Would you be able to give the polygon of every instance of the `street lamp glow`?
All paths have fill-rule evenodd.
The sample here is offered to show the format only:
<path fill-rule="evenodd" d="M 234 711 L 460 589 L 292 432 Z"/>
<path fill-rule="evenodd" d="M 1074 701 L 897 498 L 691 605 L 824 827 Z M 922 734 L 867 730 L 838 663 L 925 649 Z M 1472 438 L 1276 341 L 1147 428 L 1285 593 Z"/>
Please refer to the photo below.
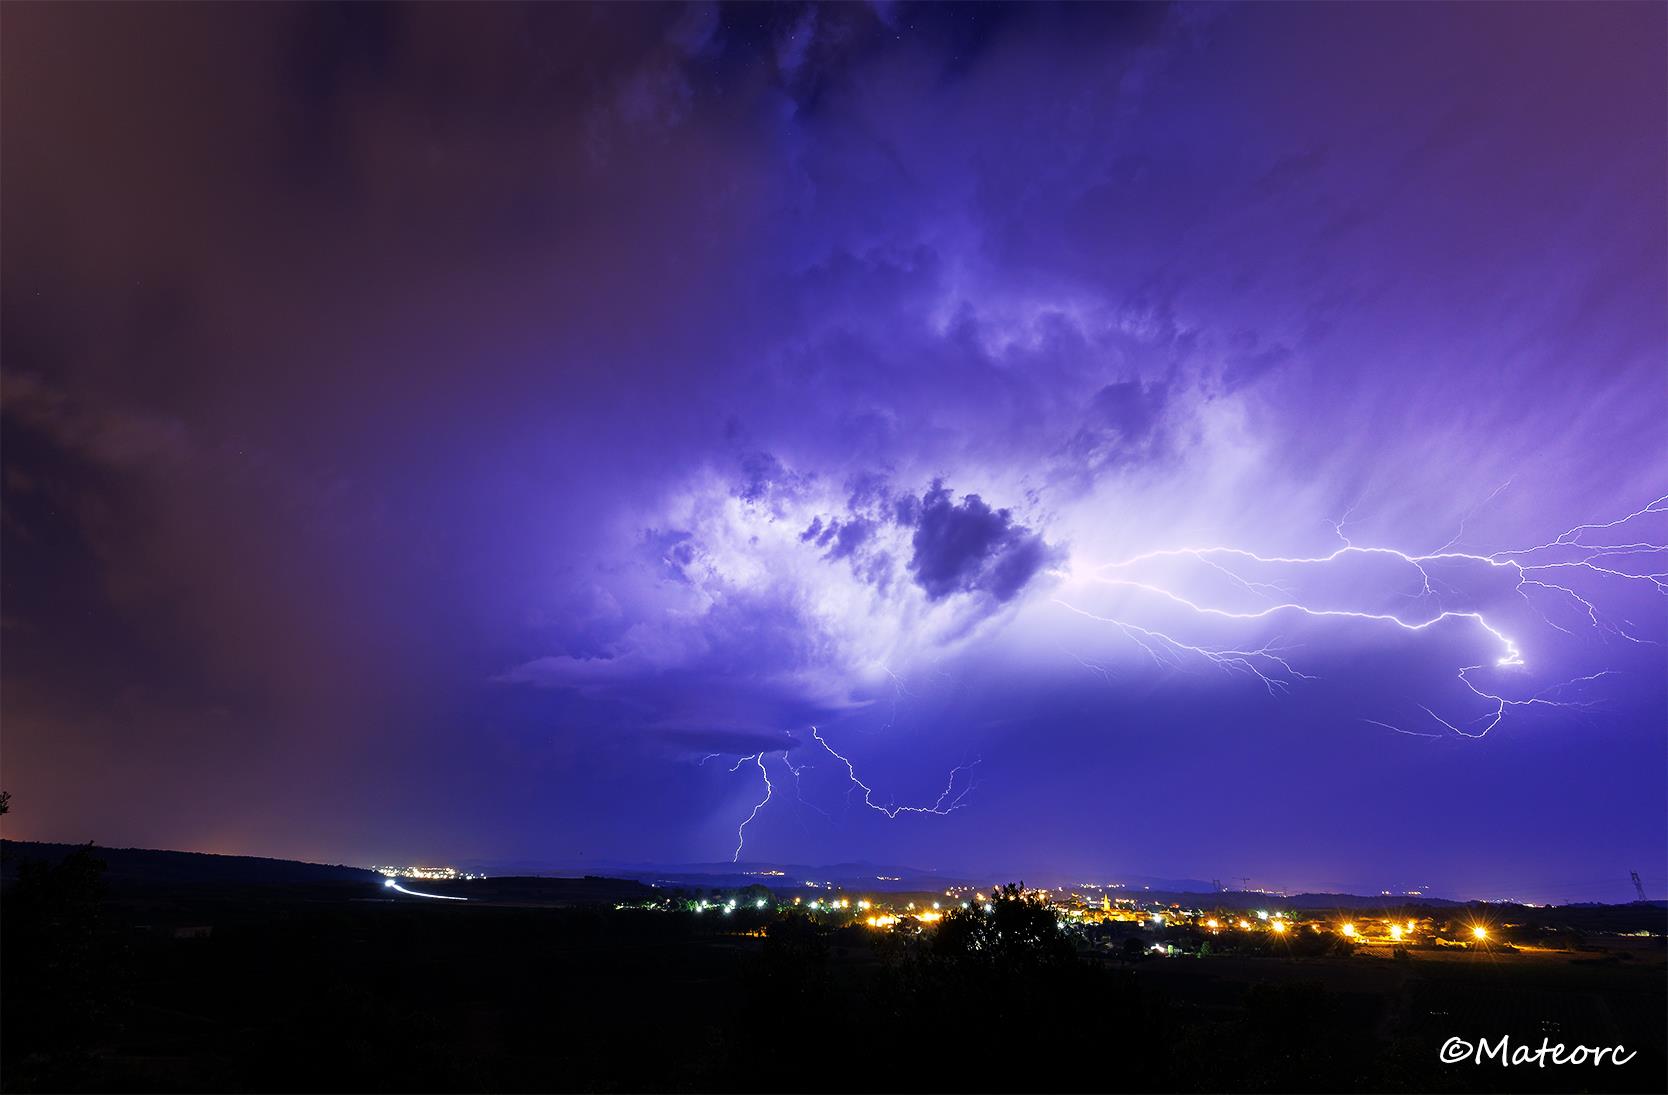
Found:
<path fill-rule="evenodd" d="M 1485 928 L 1479 925 L 1472 928 L 1472 934 L 1475 939 L 1480 941 L 1487 939 L 1487 932 Z"/>
<path fill-rule="evenodd" d="M 1279 934 L 1284 934 L 1287 929 L 1287 925 L 1285 921 L 1281 920 L 1275 920 L 1272 924 L 1272 930 Z"/>
<path fill-rule="evenodd" d="M 1353 923 L 1345 923 L 1342 927 L 1342 933 L 1345 937 L 1352 938 L 1356 935 L 1356 930 Z"/>
<path fill-rule="evenodd" d="M 1399 941 L 1403 938 L 1403 929 L 1401 925 L 1392 925 L 1390 928 L 1390 935 L 1392 940 Z"/>

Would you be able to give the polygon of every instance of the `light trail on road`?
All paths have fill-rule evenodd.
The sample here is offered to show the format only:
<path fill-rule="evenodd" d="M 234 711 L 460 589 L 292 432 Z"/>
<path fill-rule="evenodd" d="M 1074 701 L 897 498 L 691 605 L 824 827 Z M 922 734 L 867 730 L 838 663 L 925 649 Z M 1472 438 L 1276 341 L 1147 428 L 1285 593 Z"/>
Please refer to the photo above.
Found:
<path fill-rule="evenodd" d="M 431 899 L 459 901 L 467 901 L 466 897 L 432 894 L 409 890 L 399 885 L 395 879 L 387 878 L 384 884 L 386 888 L 390 888 L 407 895 Z"/>

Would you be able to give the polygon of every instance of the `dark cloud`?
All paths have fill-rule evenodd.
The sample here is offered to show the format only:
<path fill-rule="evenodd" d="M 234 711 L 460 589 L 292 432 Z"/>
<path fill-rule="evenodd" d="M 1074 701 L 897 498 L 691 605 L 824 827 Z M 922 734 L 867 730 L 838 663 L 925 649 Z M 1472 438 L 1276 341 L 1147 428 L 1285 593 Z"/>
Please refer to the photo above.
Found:
<path fill-rule="evenodd" d="M 862 471 L 848 478 L 846 486 L 849 492 L 847 503 L 848 509 L 855 513 L 872 513 L 884 509 L 892 499 L 889 477 L 876 471 Z"/>
<path fill-rule="evenodd" d="M 789 470 L 774 454 L 758 450 L 741 456 L 741 478 L 735 489 L 736 496 L 745 502 L 778 505 L 801 494 L 812 477 Z"/>
<path fill-rule="evenodd" d="M 1084 423 L 1064 448 L 1065 470 L 1072 476 L 1091 481 L 1107 470 L 1127 467 L 1146 467 L 1157 457 L 1165 454 L 1167 437 L 1165 417 L 1170 397 L 1169 385 L 1161 382 L 1119 381 L 1102 387 L 1091 399 L 1084 415 Z"/>
<path fill-rule="evenodd" d="M 1009 509 L 994 510 L 976 494 L 965 495 L 959 505 L 954 502 L 952 492 L 939 481 L 923 495 L 912 541 L 913 549 L 909 567 L 918 585 L 935 601 L 959 592 L 988 594 L 1000 603 L 1010 600 L 1045 566 L 1060 556 L 1059 549 L 1046 544 L 1042 537 L 1014 521 Z"/>
<path fill-rule="evenodd" d="M 848 477 L 845 514 L 816 515 L 797 538 L 821 550 L 824 561 L 850 560 L 853 575 L 882 592 L 891 587 L 897 561 L 881 543 L 882 533 L 891 528 L 910 529 L 910 553 L 905 574 L 935 602 L 955 593 L 982 593 L 999 605 L 1012 599 L 1038 572 L 1064 556 L 1060 548 L 1048 544 L 1042 535 L 1017 522 L 1009 509 L 994 510 L 977 494 L 967 494 L 958 505 L 943 480 L 937 480 L 921 495 L 896 490 L 887 474 L 865 470 Z"/>
<path fill-rule="evenodd" d="M 850 557 L 872 537 L 876 527 L 873 522 L 862 518 L 854 518 L 841 524 L 827 557 L 832 560 Z"/>

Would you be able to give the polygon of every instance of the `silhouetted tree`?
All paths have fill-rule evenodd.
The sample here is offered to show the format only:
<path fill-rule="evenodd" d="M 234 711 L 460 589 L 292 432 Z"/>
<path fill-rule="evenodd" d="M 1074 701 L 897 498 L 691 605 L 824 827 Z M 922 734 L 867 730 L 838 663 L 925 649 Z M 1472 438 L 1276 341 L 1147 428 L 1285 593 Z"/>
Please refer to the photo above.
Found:
<path fill-rule="evenodd" d="M 116 987 L 112 978 L 118 943 L 104 923 L 104 862 L 93 855 L 89 844 L 58 862 L 28 861 L 20 866 L 17 881 L 6 901 L 5 932 L 0 936 L 7 983 L 0 1026 L 8 1059 L 23 1066 L 8 1065 L 8 1087 L 21 1075 L 23 1085 L 49 1089 L 97 1084 L 90 1076 L 91 1054 L 110 1026 Z"/>
<path fill-rule="evenodd" d="M 993 894 L 989 913 L 980 908 L 952 910 L 939 924 L 934 943 L 934 954 L 948 958 L 982 958 L 1008 964 L 1048 964 L 1070 960 L 1076 951 L 1062 928 L 1056 913 L 1040 899 L 1023 893 L 1022 885 L 1008 884 Z"/>

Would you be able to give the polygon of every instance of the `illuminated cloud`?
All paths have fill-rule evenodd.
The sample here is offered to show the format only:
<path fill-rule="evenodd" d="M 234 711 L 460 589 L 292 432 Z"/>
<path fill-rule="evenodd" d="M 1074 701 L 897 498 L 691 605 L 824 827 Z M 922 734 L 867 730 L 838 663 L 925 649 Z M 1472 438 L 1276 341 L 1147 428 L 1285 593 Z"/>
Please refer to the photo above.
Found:
<path fill-rule="evenodd" d="M 1431 588 L 1388 555 L 1299 565 L 1149 553 L 1211 545 L 1308 560 L 1350 544 L 1487 557 L 1625 514 L 1662 493 L 1668 450 L 1659 412 L 1665 283 L 1663 10 L 1647 5 L 1045 5 L 190 7 L 56 5 L 9 10 L 0 52 L 4 189 L 4 748 L 18 834 L 381 861 L 447 855 L 722 858 L 765 789 L 753 773 L 692 760 L 763 753 L 777 792 L 745 828 L 749 855 L 1250 873 L 1332 885 L 1358 861 L 1345 826 L 1274 848 L 1241 819 L 1293 827 L 1327 814 L 1395 824 L 1384 869 L 1577 879 L 1603 846 L 1622 864 L 1664 859 L 1663 615 L 1649 554 L 1592 561 L 1555 544 L 1544 578 L 1598 610 L 1473 558 L 1430 565 Z M 884 803 L 932 804 L 950 770 L 979 758 L 977 787 L 947 816 L 795 813 L 854 794 L 844 768 L 806 736 L 813 724 Z M 1482 614 L 1523 653 L 1520 666 L 1469 616 L 1426 628 L 1262 606 L 1287 602 L 1411 621 L 1432 610 Z M 1081 818 L 1103 805 L 1172 819 L 1140 842 Z M 1482 739 L 1463 738 L 1492 707 L 1467 684 L 1522 705 Z M 1637 524 L 1640 544 L 1668 542 L 1656 515 Z M 805 773 L 792 779 L 767 746 L 779 739 Z M 212 833 L 187 792 L 216 796 Z M 293 787 L 318 788 L 313 811 L 296 816 Z"/>

